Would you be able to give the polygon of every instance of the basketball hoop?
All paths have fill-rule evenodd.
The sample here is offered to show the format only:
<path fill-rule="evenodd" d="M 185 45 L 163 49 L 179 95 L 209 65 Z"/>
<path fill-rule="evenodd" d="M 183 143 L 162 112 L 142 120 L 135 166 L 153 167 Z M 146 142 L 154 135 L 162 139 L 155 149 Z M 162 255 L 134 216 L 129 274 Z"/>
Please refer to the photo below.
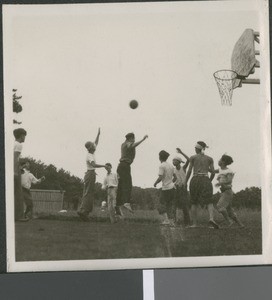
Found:
<path fill-rule="evenodd" d="M 235 83 L 238 75 L 235 71 L 231 70 L 221 70 L 217 71 L 213 74 L 217 84 L 221 99 L 221 104 L 224 105 L 231 106 L 232 104 L 232 96 Z"/>

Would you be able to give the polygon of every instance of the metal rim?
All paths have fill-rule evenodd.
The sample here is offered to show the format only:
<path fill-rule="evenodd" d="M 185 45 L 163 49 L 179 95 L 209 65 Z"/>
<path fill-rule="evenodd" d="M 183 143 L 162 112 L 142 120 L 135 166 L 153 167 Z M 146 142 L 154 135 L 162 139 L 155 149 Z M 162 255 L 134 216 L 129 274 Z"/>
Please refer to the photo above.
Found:
<path fill-rule="evenodd" d="M 223 69 L 216 71 L 213 75 L 215 79 L 228 81 L 231 80 L 229 81 L 233 80 L 238 79 L 238 75 L 235 71 L 227 69 Z M 217 76 L 217 72 L 218 73 L 224 71 L 225 71 L 235 74 L 235 77 L 233 78 L 221 78 Z"/>

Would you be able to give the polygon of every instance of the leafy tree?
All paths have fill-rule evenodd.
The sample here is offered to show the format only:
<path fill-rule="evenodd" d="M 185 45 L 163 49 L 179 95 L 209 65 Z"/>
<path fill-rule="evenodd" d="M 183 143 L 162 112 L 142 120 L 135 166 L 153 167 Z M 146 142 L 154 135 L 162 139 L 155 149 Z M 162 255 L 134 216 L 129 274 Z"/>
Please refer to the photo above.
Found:
<path fill-rule="evenodd" d="M 17 89 L 14 89 L 12 90 L 13 94 L 13 112 L 17 114 L 21 112 L 22 112 L 23 109 L 21 104 L 19 102 L 20 99 L 22 99 L 22 96 L 17 96 L 16 91 L 17 93 Z M 15 124 L 20 124 L 23 122 L 18 122 L 18 121 L 14 119 L 13 122 Z"/>

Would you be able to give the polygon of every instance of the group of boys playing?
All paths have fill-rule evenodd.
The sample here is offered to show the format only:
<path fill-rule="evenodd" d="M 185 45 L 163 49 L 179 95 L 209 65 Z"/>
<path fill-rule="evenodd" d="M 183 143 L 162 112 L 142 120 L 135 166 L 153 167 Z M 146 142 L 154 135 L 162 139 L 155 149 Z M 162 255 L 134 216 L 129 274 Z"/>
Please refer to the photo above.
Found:
<path fill-rule="evenodd" d="M 212 181 L 216 173 L 218 173 L 216 186 L 221 189 L 221 195 L 216 208 L 223 216 L 229 227 L 236 223 L 242 228 L 243 225 L 235 213 L 232 207 L 233 194 L 232 187 L 232 182 L 234 175 L 233 171 L 227 167 L 233 162 L 231 157 L 227 155 L 223 155 L 218 163 L 220 168 L 215 171 L 213 159 L 204 153 L 205 149 L 209 147 L 202 141 L 198 141 L 195 146 L 195 155 L 189 157 L 177 147 L 177 152 L 185 157 L 186 161 L 182 167 L 180 163 L 184 163 L 180 155 L 173 158 L 173 165 L 166 161 L 170 154 L 163 150 L 159 152 L 159 159 L 161 163 L 159 170 L 158 177 L 153 186 L 156 187 L 158 183 L 162 182 L 162 187 L 158 211 L 163 217 L 162 225 L 175 226 L 176 222 L 177 209 L 180 208 L 183 212 L 183 219 L 185 227 L 198 227 L 198 211 L 200 207 L 206 206 L 209 214 L 209 226 L 218 229 L 219 225 L 215 222 L 214 217 L 215 207 L 213 201 L 213 188 Z M 94 196 L 94 190 L 96 177 L 95 168 L 105 168 L 107 171 L 103 186 L 107 191 L 107 198 L 110 221 L 113 223 L 117 222 L 118 218 L 122 218 L 125 210 L 133 213 L 131 205 L 132 182 L 131 171 L 131 164 L 133 163 L 136 153 L 136 148 L 149 137 L 146 134 L 140 141 L 136 142 L 134 133 L 129 133 L 125 136 L 125 140 L 121 147 L 121 156 L 119 164 L 117 168 L 117 174 L 113 173 L 111 164 L 97 164 L 95 157 L 96 148 L 98 144 L 100 133 L 100 128 L 94 143 L 89 141 L 85 143 L 87 154 L 86 160 L 87 170 L 84 177 L 84 187 L 81 205 L 78 211 L 78 215 L 82 221 L 89 221 L 89 213 L 93 210 Z M 188 196 L 187 185 L 193 172 L 193 175 L 189 185 L 190 197 Z M 188 165 L 190 167 L 186 173 Z M 191 211 L 189 203 L 191 203 Z"/>
<path fill-rule="evenodd" d="M 205 149 L 209 147 L 202 141 L 198 141 L 195 146 L 195 150 L 196 154 L 190 157 L 183 153 L 179 147 L 176 151 L 186 159 L 185 164 L 180 155 L 173 157 L 173 165 L 166 161 L 170 154 L 163 150 L 159 152 L 159 159 L 161 163 L 159 170 L 158 177 L 153 186 L 156 187 L 158 183 L 162 182 L 162 187 L 158 211 L 163 217 L 162 225 L 176 226 L 177 209 L 182 209 L 183 213 L 183 219 L 185 227 L 198 227 L 198 213 L 199 207 L 207 206 L 209 214 L 209 225 L 218 230 L 219 226 L 215 221 L 214 216 L 215 207 L 213 203 L 213 190 L 212 181 L 216 173 L 218 173 L 216 186 L 220 188 L 222 194 L 215 208 L 223 215 L 229 227 L 236 223 L 241 227 L 244 226 L 238 218 L 232 207 L 233 194 L 232 187 L 232 182 L 234 175 L 233 171 L 227 167 L 234 161 L 229 155 L 223 155 L 218 163 L 220 168 L 215 171 L 213 159 L 204 153 Z M 132 181 L 131 172 L 131 167 L 136 155 L 136 148 L 149 137 L 146 134 L 140 141 L 136 142 L 134 133 L 128 133 L 124 142 L 121 146 L 121 158 L 117 170 L 117 174 L 112 172 L 112 166 L 110 163 L 102 164 L 96 164 L 95 153 L 99 141 L 100 133 L 100 128 L 94 143 L 89 141 L 84 144 L 88 152 L 86 158 L 87 171 L 84 177 L 84 187 L 82 199 L 78 214 L 82 221 L 89 221 L 89 213 L 93 210 L 96 175 L 95 168 L 104 168 L 108 171 L 102 187 L 107 190 L 107 198 L 110 220 L 113 224 L 124 215 L 124 210 L 134 213 L 131 206 Z M 22 144 L 25 140 L 27 133 L 22 127 L 14 130 L 15 143 L 14 144 L 14 195 L 15 203 L 14 207 L 15 217 L 15 221 L 27 221 L 33 217 L 33 203 L 30 191 L 32 183 L 39 183 L 45 179 L 44 177 L 37 179 L 30 171 L 29 161 L 20 162 L 22 148 Z M 187 189 L 187 185 L 193 171 L 193 176 L 189 184 L 190 198 Z M 184 163 L 183 167 L 180 163 Z M 191 203 L 191 211 L 189 203 Z"/>

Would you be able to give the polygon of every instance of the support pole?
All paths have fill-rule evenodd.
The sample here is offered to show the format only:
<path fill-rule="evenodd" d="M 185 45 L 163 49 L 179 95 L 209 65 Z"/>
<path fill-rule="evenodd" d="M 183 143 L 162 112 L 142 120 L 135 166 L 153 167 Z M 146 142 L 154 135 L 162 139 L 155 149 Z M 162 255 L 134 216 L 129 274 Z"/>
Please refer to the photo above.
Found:
<path fill-rule="evenodd" d="M 242 84 L 260 84 L 260 79 L 245 79 L 241 80 L 242 82 Z"/>

